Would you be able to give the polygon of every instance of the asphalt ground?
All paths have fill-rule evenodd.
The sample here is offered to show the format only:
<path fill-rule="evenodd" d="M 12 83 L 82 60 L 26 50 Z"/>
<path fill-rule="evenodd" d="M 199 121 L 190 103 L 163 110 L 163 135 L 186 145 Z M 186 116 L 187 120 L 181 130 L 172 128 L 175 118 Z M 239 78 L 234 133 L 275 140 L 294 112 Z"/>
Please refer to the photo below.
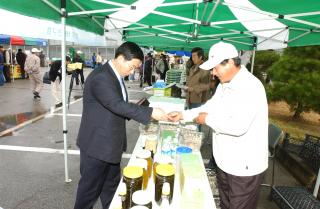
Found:
<path fill-rule="evenodd" d="M 44 84 L 40 100 L 34 100 L 30 87 L 29 80 L 22 80 L 18 79 L 13 82 L 0 87 L 0 132 L 6 129 L 15 130 L 6 136 L 0 137 L 0 208 L 7 209 L 72 209 L 74 204 L 77 186 L 79 178 L 79 151 L 75 144 L 80 123 L 82 108 L 82 101 L 81 97 L 82 93 L 81 87 L 75 85 L 72 92 L 72 99 L 68 113 L 67 121 L 68 131 L 68 140 L 67 142 L 70 153 L 68 156 L 68 167 L 70 182 L 66 183 L 65 178 L 63 147 L 62 120 L 62 113 L 61 108 L 53 110 L 54 103 L 51 94 L 50 85 Z M 121 167 L 126 165 L 138 138 L 139 134 L 138 123 L 132 120 L 127 122 L 128 150 L 123 156 Z M 296 185 L 298 184 L 284 168 L 276 162 L 275 183 L 279 185 Z M 127 81 L 126 84 L 129 95 L 129 100 L 135 102 L 144 97 L 151 96 L 140 90 L 138 81 L 130 82 Z M 276 209 L 275 203 L 268 201 L 269 188 L 262 186 L 258 208 L 261 209 Z M 206 138 L 204 142 L 205 147 L 202 151 L 204 161 L 207 162 L 210 157 L 210 139 Z M 271 165 L 266 173 L 265 183 L 271 182 L 270 174 Z M 85 77 L 93 70 L 85 69 Z M 95 209 L 101 209 L 100 201 L 98 201 Z M 18 122 L 24 121 L 15 131 Z M 67 86 L 69 86 L 70 76 L 67 76 Z M 45 72 L 48 68 L 43 68 L 41 72 Z M 218 196 L 215 191 L 213 196 Z"/>

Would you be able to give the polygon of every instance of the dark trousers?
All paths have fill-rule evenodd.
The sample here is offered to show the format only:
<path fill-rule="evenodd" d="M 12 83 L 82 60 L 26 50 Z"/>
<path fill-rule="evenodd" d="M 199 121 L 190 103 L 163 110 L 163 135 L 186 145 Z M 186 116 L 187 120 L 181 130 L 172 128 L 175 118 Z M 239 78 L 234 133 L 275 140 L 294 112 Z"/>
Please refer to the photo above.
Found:
<path fill-rule="evenodd" d="M 91 157 L 80 151 L 80 171 L 81 177 L 79 181 L 76 200 L 75 204 L 74 209 L 92 209 L 98 198 L 100 197 L 101 202 L 104 209 L 108 209 L 116 190 L 121 178 L 120 163 L 116 164 L 111 164 Z"/>
<path fill-rule="evenodd" d="M 152 81 L 151 83 L 152 77 L 151 79 L 151 74 L 145 74 L 144 77 L 145 75 L 144 80 L 144 82 L 147 82 L 148 86 L 152 86 Z"/>
<path fill-rule="evenodd" d="M 23 63 L 18 64 L 20 65 L 21 74 L 21 78 L 24 79 L 25 77 L 24 63 L 22 64 Z"/>
<path fill-rule="evenodd" d="M 141 74 L 140 75 L 140 87 L 142 87 L 144 82 L 147 82 L 148 86 L 152 86 L 152 79 L 151 74 L 143 74 L 145 75 Z"/>
<path fill-rule="evenodd" d="M 84 84 L 84 78 L 83 69 L 76 69 L 76 85 L 79 85 L 79 76 L 80 74 L 81 84 Z"/>
<path fill-rule="evenodd" d="M 259 174 L 254 176 L 236 176 L 226 173 L 218 168 L 217 179 L 220 198 L 220 203 L 221 209 L 256 209 L 258 201 L 260 189 L 260 185 L 263 181 L 264 173 Z"/>
<path fill-rule="evenodd" d="M 5 77 L 6 82 L 9 82 L 7 83 L 11 82 L 10 70 L 10 66 L 8 65 L 4 65 L 4 71 L 3 69 L 4 72 L 3 73 Z"/>
<path fill-rule="evenodd" d="M 0 65 L 0 86 L 2 86 L 3 85 L 5 81 L 3 69 L 4 69 L 4 66 L 2 65 Z"/>

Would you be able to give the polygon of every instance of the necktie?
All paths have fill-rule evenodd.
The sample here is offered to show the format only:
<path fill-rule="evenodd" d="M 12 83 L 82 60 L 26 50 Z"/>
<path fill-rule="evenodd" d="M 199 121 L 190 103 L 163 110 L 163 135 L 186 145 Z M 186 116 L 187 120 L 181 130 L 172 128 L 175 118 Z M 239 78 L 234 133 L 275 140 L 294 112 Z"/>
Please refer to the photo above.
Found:
<path fill-rule="evenodd" d="M 125 99 L 127 103 L 128 101 L 128 95 L 125 85 L 123 78 L 121 78 L 122 85 L 124 89 L 125 93 L 125 98 L 127 99 Z"/>

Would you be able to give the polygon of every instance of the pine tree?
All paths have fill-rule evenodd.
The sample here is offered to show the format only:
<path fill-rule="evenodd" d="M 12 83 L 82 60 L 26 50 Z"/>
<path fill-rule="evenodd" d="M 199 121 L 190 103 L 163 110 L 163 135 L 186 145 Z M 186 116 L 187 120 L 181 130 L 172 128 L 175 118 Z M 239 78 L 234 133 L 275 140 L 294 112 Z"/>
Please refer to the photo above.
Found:
<path fill-rule="evenodd" d="M 320 46 L 309 46 L 307 47 L 301 47 L 287 48 L 284 52 L 279 61 L 275 62 L 268 70 L 268 75 L 271 79 L 271 83 L 267 87 L 268 101 L 285 101 L 290 106 L 290 110 L 294 112 L 293 118 L 295 119 L 299 118 L 301 113 L 312 110 L 316 112 L 320 112 Z"/>

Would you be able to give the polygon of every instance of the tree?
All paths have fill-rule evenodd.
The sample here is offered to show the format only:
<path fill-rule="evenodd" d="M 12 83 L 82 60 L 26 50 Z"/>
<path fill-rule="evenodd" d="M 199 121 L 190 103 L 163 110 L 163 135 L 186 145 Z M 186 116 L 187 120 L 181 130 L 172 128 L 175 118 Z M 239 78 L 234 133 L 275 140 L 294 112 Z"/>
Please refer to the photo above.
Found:
<path fill-rule="evenodd" d="M 268 76 L 270 76 L 272 83 L 266 87 L 269 101 L 286 101 L 290 108 L 294 113 L 293 118 L 295 119 L 299 118 L 302 112 L 313 110 L 320 113 L 320 46 L 314 47 L 303 47 L 287 48 L 278 62 L 274 63 L 268 71 Z"/>
<path fill-rule="evenodd" d="M 278 61 L 280 57 L 279 53 L 276 52 L 271 50 L 267 50 L 269 51 L 257 51 L 255 57 L 253 74 L 260 80 L 264 83 L 266 82 L 266 77 L 268 68 L 272 66 L 272 64 Z M 247 69 L 251 69 L 251 65 L 249 63 L 247 66 Z"/>

